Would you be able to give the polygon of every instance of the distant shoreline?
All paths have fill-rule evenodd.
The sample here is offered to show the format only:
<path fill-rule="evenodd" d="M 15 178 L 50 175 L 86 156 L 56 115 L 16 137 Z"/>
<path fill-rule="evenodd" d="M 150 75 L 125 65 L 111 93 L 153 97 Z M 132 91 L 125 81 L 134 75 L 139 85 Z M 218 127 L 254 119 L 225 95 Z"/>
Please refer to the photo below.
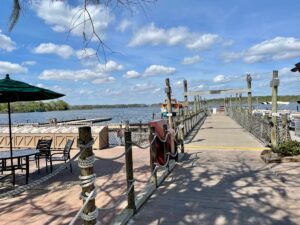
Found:
<path fill-rule="evenodd" d="M 64 101 L 58 100 L 59 101 L 41 102 L 43 101 L 29 102 L 17 102 L 11 104 L 12 112 L 15 113 L 39 112 L 61 111 L 74 110 L 83 110 L 102 109 L 125 108 L 129 108 L 156 107 L 160 107 L 160 103 L 148 104 L 114 104 L 110 105 L 106 104 L 102 105 L 71 105 Z M 300 101 L 300 95 L 287 95 L 285 96 L 278 96 L 278 101 L 282 101 L 295 102 Z M 259 102 L 271 102 L 271 96 L 252 96 L 252 103 Z M 224 104 L 224 98 L 215 98 L 213 99 L 206 99 L 207 104 Z M 7 113 L 7 103 L 2 103 L 4 104 L 0 104 L 0 113 Z M 247 96 L 243 96 L 241 101 L 247 101 Z M 192 98 L 190 98 L 188 103 L 192 104 L 193 102 Z M 236 97 L 232 95 L 232 101 L 234 102 Z"/>

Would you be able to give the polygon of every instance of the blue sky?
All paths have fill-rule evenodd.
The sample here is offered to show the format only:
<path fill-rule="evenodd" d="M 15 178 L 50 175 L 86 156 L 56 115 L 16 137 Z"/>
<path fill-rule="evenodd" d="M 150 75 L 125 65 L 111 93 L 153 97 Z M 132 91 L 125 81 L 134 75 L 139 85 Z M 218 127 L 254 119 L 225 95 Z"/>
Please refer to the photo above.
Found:
<path fill-rule="evenodd" d="M 299 29 L 300 5 L 299 0 L 275 0 L 254 0 L 250 1 L 242 0 L 159 0 L 154 4 L 147 4 L 142 7 L 132 6 L 131 10 L 120 7 L 89 6 L 89 11 L 93 18 L 95 29 L 107 47 L 104 54 L 100 47 L 97 58 L 95 54 L 99 42 L 91 32 L 91 26 L 88 21 L 84 27 L 82 21 L 87 18 L 87 14 L 82 13 L 82 0 L 63 1 L 33 0 L 31 4 L 25 5 L 18 23 L 12 32 L 8 33 L 8 21 L 11 10 L 11 0 L 2 0 L 0 19 L 0 75 L 10 74 L 12 78 L 57 91 L 67 95 L 62 99 L 72 104 L 158 103 L 164 100 L 164 79 L 170 78 L 174 96 L 179 99 L 183 98 L 182 80 L 187 78 L 189 90 L 208 90 L 246 87 L 245 77 L 248 72 L 253 76 L 253 95 L 271 95 L 269 84 L 273 70 L 278 70 L 281 83 L 279 90 L 280 95 L 299 94 L 300 74 L 288 72 L 300 59 L 300 33 Z M 87 46 L 82 32 L 89 41 Z"/>

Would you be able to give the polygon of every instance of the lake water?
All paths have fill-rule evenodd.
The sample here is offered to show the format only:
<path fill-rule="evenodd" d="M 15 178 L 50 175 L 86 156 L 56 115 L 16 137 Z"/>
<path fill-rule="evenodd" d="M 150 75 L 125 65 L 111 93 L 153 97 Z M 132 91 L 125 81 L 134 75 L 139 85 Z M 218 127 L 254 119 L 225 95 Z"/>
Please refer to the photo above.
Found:
<path fill-rule="evenodd" d="M 156 118 L 160 117 L 160 107 L 137 107 L 135 108 L 119 108 L 103 109 L 81 110 L 56 111 L 48 112 L 42 112 L 20 113 L 12 113 L 12 123 L 33 123 L 37 122 L 41 123 L 48 122 L 49 119 L 55 118 L 59 121 L 64 120 L 68 120 L 80 118 L 84 118 L 87 119 L 109 117 L 113 119 L 107 123 L 119 123 L 128 120 L 132 123 L 137 123 L 141 121 L 145 123 L 151 120 L 154 112 L 156 114 Z M 8 124 L 8 115 L 5 113 L 0 114 L 0 124 Z"/>
<path fill-rule="evenodd" d="M 146 123 L 151 120 L 154 112 L 155 114 L 155 118 L 160 118 L 160 107 L 137 107 L 133 108 L 117 108 L 103 109 L 81 110 L 55 111 L 49 112 L 43 112 L 21 113 L 12 113 L 12 123 L 37 123 L 35 122 L 43 123 L 48 122 L 49 119 L 55 118 L 59 121 L 64 120 L 68 120 L 80 118 L 90 119 L 94 118 L 98 118 L 109 117 L 113 119 L 105 123 L 119 123 L 124 122 L 128 120 L 132 123 L 137 123 L 141 121 L 144 123 Z M 278 109 L 281 110 L 286 109 L 296 111 L 298 105 L 300 110 L 300 105 L 296 103 L 292 103 L 288 105 L 278 105 Z M 4 113 L 0 115 L 0 124 L 8 124 L 8 114 Z M 271 109 L 272 105 L 265 105 L 252 103 L 254 108 L 265 109 Z M 218 106 L 212 106 L 212 105 L 208 107 L 220 107 Z M 234 101 L 232 102 L 233 106 L 234 106 Z M 245 104 L 244 107 L 248 107 Z"/>

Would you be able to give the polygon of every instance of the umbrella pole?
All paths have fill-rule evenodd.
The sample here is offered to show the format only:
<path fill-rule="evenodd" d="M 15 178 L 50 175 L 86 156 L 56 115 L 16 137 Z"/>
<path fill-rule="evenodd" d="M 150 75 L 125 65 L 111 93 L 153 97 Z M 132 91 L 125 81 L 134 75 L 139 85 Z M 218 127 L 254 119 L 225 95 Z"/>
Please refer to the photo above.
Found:
<path fill-rule="evenodd" d="M 13 157 L 12 146 L 12 137 L 11 122 L 11 113 L 10 102 L 8 102 L 8 111 L 9 127 L 9 136 L 10 146 L 10 150 L 11 166 L 11 170 L 13 178 L 13 185 L 15 185 L 15 173 L 13 163 L 13 159 L 12 155 Z"/>

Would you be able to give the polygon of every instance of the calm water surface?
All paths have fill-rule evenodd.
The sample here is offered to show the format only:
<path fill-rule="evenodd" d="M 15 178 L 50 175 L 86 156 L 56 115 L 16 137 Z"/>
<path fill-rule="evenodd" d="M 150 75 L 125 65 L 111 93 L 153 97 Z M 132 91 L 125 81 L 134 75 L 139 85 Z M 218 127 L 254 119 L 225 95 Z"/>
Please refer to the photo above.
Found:
<path fill-rule="evenodd" d="M 80 119 L 87 119 L 109 117 L 113 119 L 107 123 L 119 123 L 128 120 L 132 123 L 137 123 L 141 121 L 145 123 L 151 120 L 154 112 L 155 114 L 155 118 L 160 118 L 160 107 L 138 107 L 134 108 L 120 108 L 104 109 L 82 110 L 55 111 L 49 112 L 43 112 L 21 113 L 12 113 L 12 123 L 34 123 L 38 122 L 41 123 L 48 122 L 49 119 L 55 118 L 59 121 L 63 120 Z M 292 103 L 288 105 L 278 105 L 278 109 L 281 110 L 286 109 L 296 111 L 298 105 L 300 111 L 300 105 L 296 103 Z M 4 113 L 0 115 L 0 124 L 8 124 L 8 114 Z M 272 106 L 270 105 L 255 104 L 253 101 L 253 107 L 261 109 L 271 109 Z M 217 105 L 209 105 L 210 108 L 215 107 L 220 107 Z M 247 104 L 242 106 L 247 107 Z"/>
<path fill-rule="evenodd" d="M 119 123 L 128 120 L 132 123 L 139 122 L 139 121 L 146 122 L 150 121 L 152 118 L 152 114 L 156 112 L 156 117 L 159 118 L 160 116 L 160 107 L 139 107 L 135 108 L 122 108 L 104 109 L 82 110 L 55 111 L 49 112 L 42 112 L 20 113 L 12 113 L 12 123 L 29 123 L 40 122 L 38 123 L 48 122 L 49 119 L 55 118 L 59 121 L 64 120 L 68 120 L 80 118 L 90 119 L 95 118 L 110 117 L 113 119 L 108 123 Z M 5 114 L 0 114 L 0 124 L 8 124 L 8 115 L 4 113 Z"/>

